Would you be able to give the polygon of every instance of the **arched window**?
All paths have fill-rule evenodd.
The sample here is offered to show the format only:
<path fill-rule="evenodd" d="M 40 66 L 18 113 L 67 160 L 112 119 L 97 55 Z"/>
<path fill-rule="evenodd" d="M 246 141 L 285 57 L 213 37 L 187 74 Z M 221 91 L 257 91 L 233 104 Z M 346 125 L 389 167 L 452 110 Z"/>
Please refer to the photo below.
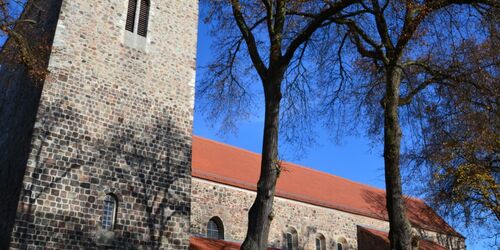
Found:
<path fill-rule="evenodd" d="M 293 235 L 291 233 L 287 233 L 286 235 L 287 249 L 289 250 L 293 249 L 294 246 L 293 241 Z"/>
<path fill-rule="evenodd" d="M 286 249 L 289 250 L 297 250 L 298 248 L 298 238 L 297 231 L 292 227 L 288 227 L 287 231 L 285 235 L 286 239 L 285 237 Z"/>
<path fill-rule="evenodd" d="M 216 239 L 224 239 L 224 230 L 222 220 L 218 217 L 213 217 L 208 221 L 207 228 L 207 238 Z"/>
<path fill-rule="evenodd" d="M 126 24 L 126 30 L 144 37 L 148 36 L 147 35 L 148 24 L 149 18 L 149 14 L 150 4 L 149 0 L 135 0 L 129 0 L 127 15 Z M 141 3 L 138 5 L 138 1 Z"/>
<path fill-rule="evenodd" d="M 103 204 L 103 205 L 102 228 L 106 230 L 112 230 L 114 227 L 115 218 L 116 214 L 117 201 L 116 197 L 112 194 L 107 194 L 104 199 Z"/>
<path fill-rule="evenodd" d="M 347 250 L 348 248 L 347 242 L 345 238 L 342 237 L 338 239 L 337 244 L 337 250 Z"/>
<path fill-rule="evenodd" d="M 326 250 L 326 242 L 325 237 L 321 234 L 317 234 L 316 237 L 315 241 L 316 243 L 316 250 Z"/>

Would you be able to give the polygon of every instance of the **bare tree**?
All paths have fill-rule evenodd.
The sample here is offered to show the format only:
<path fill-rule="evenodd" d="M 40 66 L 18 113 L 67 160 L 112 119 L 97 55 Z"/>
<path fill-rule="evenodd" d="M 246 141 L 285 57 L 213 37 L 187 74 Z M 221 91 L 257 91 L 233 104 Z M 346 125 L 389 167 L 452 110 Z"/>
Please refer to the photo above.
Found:
<path fill-rule="evenodd" d="M 278 158 L 278 137 L 280 125 L 280 116 L 286 114 L 298 117 L 306 111 L 308 106 L 307 95 L 312 83 L 306 72 L 307 67 L 306 58 L 309 54 L 307 49 L 320 45 L 322 41 L 314 39 L 314 35 L 332 22 L 328 20 L 335 16 L 339 18 L 353 15 L 349 10 L 356 1 L 349 0 L 333 1 L 297 1 L 275 0 L 249 1 L 232 0 L 228 1 L 211 1 L 209 20 L 214 26 L 214 34 L 218 53 L 213 63 L 209 65 L 207 76 L 198 89 L 198 94 L 204 97 L 210 105 L 212 117 L 220 118 L 225 126 L 234 125 L 234 118 L 247 113 L 251 102 L 252 92 L 260 85 L 263 91 L 265 106 L 265 114 L 261 169 L 259 180 L 257 184 L 257 195 L 248 215 L 248 230 L 242 249 L 266 249 L 270 225 L 274 216 L 273 205 L 276 183 L 281 170 Z M 255 70 L 258 81 L 249 76 L 249 69 Z M 306 118 L 294 120 L 303 123 Z M 298 127 L 290 122 L 291 129 Z M 285 110 L 279 109 L 284 102 Z M 308 17 L 304 18 L 303 13 L 307 13 Z"/>
<path fill-rule="evenodd" d="M 379 125 L 383 127 L 386 194 L 386 204 L 389 216 L 391 249 L 411 249 L 412 232 L 411 224 L 406 215 L 402 186 L 400 164 L 402 129 L 400 123 L 419 118 L 411 115 L 411 108 L 420 108 L 421 101 L 415 101 L 425 95 L 424 90 L 432 89 L 435 84 L 441 84 L 454 76 L 443 72 L 454 72 L 453 65 L 446 65 L 447 61 L 435 60 L 441 57 L 447 58 L 454 48 L 440 46 L 444 41 L 457 39 L 462 41 L 460 32 L 443 35 L 427 34 L 432 27 L 443 27 L 455 25 L 454 21 L 459 21 L 465 16 L 464 12 L 487 8 L 496 4 L 491 1 L 472 1 L 452 0 L 430 1 L 388 1 L 373 0 L 361 2 L 361 8 L 364 12 L 353 17 L 347 18 L 333 18 L 332 21 L 345 26 L 348 34 L 349 41 L 361 58 L 356 61 L 356 65 L 364 76 L 356 78 L 364 84 L 353 86 L 355 102 L 361 105 L 367 115 L 374 118 L 372 121 L 375 126 L 370 127 L 371 132 L 379 131 Z M 449 15 L 452 23 L 442 24 L 435 18 L 440 15 Z M 450 14 L 453 7 L 459 9 L 458 13 Z M 465 8 L 458 6 L 465 4 L 476 8 Z M 406 121 L 401 121 L 401 114 L 405 115 Z M 401 109 L 406 110 L 402 113 Z"/>

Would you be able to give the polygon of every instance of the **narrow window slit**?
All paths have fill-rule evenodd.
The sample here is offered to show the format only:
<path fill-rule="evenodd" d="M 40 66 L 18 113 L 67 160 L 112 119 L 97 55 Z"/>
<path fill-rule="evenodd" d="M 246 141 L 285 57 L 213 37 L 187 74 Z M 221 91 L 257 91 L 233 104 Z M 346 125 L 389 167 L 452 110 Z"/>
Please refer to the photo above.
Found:
<path fill-rule="evenodd" d="M 139 16 L 138 25 L 138 32 L 137 30 L 138 35 L 145 37 L 147 36 L 148 23 L 149 15 L 149 1 L 147 0 L 141 0 L 140 12 Z"/>
<path fill-rule="evenodd" d="M 126 23 L 126 30 L 132 32 L 134 32 L 135 20 L 137 5 L 137 0 L 129 0 Z"/>
<path fill-rule="evenodd" d="M 149 13 L 150 7 L 150 0 L 129 0 L 128 8 L 127 12 L 126 23 L 125 29 L 128 31 L 143 37 L 146 37 L 148 32 Z"/>

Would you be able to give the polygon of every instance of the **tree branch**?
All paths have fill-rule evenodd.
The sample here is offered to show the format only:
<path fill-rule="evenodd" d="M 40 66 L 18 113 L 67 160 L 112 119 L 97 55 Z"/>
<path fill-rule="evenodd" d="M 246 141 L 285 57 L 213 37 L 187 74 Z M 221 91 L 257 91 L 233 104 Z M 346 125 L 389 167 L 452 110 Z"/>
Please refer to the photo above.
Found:
<path fill-rule="evenodd" d="M 345 0 L 343 1 L 337 2 L 333 4 L 327 9 L 319 13 L 311 22 L 308 26 L 303 29 L 295 39 L 291 42 L 286 51 L 282 59 L 282 64 L 287 64 L 289 63 L 298 47 L 311 37 L 311 36 L 322 24 L 325 21 L 331 17 L 335 14 L 341 11 L 347 7 L 357 2 L 353 0 Z"/>
<path fill-rule="evenodd" d="M 417 94 L 428 86 L 434 83 L 440 79 L 432 77 L 428 79 L 427 79 L 419 84 L 416 88 L 412 89 L 406 96 L 402 97 L 399 98 L 399 106 L 402 106 L 410 104 L 414 96 L 417 95 Z"/>
<path fill-rule="evenodd" d="M 390 38 L 388 30 L 386 21 L 383 12 L 386 6 L 385 6 L 381 10 L 378 0 L 372 0 L 373 10 L 376 22 L 376 26 L 382 42 L 384 46 L 390 54 L 391 54 L 394 49 L 394 46 Z"/>
<path fill-rule="evenodd" d="M 248 48 L 250 56 L 254 66 L 256 69 L 260 77 L 263 79 L 266 77 L 268 70 L 264 64 L 259 53 L 256 43 L 255 38 L 252 33 L 249 29 L 244 19 L 243 15 L 241 11 L 241 6 L 238 0 L 231 0 L 232 8 L 234 17 Z"/>

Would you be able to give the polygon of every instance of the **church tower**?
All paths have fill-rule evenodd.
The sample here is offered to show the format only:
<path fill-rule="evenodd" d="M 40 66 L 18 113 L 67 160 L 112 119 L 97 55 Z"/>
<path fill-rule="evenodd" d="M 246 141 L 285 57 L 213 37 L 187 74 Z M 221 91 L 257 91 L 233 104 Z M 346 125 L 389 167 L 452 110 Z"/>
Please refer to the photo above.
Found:
<path fill-rule="evenodd" d="M 47 69 L 48 73 L 41 82 L 33 80 L 25 66 L 14 61 L 8 51 L 17 51 L 13 40 L 7 42 L 0 61 L 0 212 L 2 219 L 0 229 L 0 248 L 27 249 L 38 247 L 46 249 L 187 249 L 189 244 L 191 169 L 191 153 L 198 4 L 197 0 L 166 1 L 162 0 L 30 0 L 23 15 L 37 20 L 37 25 L 20 24 L 19 31 L 28 36 L 28 43 L 35 54 L 40 50 L 38 63 Z"/>

